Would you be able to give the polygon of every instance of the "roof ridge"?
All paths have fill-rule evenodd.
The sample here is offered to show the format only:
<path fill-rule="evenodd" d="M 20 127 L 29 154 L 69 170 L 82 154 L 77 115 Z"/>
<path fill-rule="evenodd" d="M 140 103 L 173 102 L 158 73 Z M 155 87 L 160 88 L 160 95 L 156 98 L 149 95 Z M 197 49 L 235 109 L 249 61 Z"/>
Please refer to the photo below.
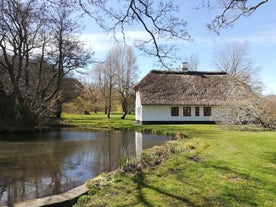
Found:
<path fill-rule="evenodd" d="M 203 74 L 210 75 L 227 75 L 228 73 L 223 71 L 219 72 L 221 71 L 183 71 L 167 70 L 152 70 L 149 72 L 153 73 L 162 74 L 175 74 L 192 75 L 205 75 Z"/>

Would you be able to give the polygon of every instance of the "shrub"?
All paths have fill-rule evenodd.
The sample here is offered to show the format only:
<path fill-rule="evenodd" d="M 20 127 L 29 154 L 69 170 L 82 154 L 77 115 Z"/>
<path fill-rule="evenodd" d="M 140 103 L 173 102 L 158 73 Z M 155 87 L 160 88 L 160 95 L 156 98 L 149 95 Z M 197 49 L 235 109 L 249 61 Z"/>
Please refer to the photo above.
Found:
<path fill-rule="evenodd" d="M 272 129 L 276 129 L 276 96 L 268 96 L 264 98 L 263 104 L 262 111 L 260 115 L 260 119 L 263 126 Z"/>
<path fill-rule="evenodd" d="M 188 138 L 190 137 L 186 134 L 182 132 L 177 132 L 175 136 L 176 139 L 183 139 Z"/>

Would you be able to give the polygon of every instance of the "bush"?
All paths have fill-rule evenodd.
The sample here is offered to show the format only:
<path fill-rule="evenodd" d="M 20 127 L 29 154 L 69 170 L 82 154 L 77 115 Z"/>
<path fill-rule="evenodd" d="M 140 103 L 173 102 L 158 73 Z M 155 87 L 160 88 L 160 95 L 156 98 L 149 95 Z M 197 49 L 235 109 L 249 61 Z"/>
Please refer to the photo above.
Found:
<path fill-rule="evenodd" d="M 183 139 L 188 138 L 190 137 L 186 134 L 182 132 L 177 132 L 175 136 L 176 139 Z"/>
<path fill-rule="evenodd" d="M 275 95 L 273 96 L 268 96 L 264 98 L 262 110 L 260 117 L 261 122 L 263 126 L 272 129 L 276 129 L 276 97 Z"/>
<path fill-rule="evenodd" d="M 190 152 L 198 149 L 199 150 L 205 147 L 206 147 L 204 143 L 194 139 L 190 139 L 188 140 L 172 140 L 167 142 L 163 145 L 159 146 L 155 146 L 151 148 L 147 149 L 143 151 L 140 157 L 140 159 L 133 159 L 131 162 L 127 161 L 123 165 L 122 162 L 120 166 L 123 171 L 124 172 L 128 172 L 133 173 L 142 171 L 144 168 L 156 166 L 169 159 L 173 154 L 177 154 L 183 152 Z M 186 135 L 183 137 L 187 137 Z"/>
<path fill-rule="evenodd" d="M 91 111 L 92 111 L 92 107 L 90 103 L 84 100 L 80 97 L 77 97 L 77 98 L 69 102 L 63 104 L 63 112 L 67 113 L 82 114 L 84 113 L 84 110 Z"/>
<path fill-rule="evenodd" d="M 0 96 L 0 124 L 1 122 L 0 130 L 14 131 L 18 130 L 20 131 L 25 130 L 25 131 L 29 130 L 33 130 L 34 128 L 38 126 L 39 120 L 39 119 L 38 115 L 31 111 L 31 108 L 26 104 L 21 104 L 23 105 L 16 104 L 16 100 L 15 97 L 2 94 Z"/>

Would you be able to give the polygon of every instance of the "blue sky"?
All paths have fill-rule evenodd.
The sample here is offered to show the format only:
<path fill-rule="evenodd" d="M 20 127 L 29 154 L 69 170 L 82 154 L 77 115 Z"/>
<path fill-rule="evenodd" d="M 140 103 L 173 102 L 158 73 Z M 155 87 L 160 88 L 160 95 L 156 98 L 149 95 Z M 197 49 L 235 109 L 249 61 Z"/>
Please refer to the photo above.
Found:
<path fill-rule="evenodd" d="M 243 43 L 247 43 L 250 57 L 254 62 L 256 67 L 260 65 L 261 69 L 259 76 L 264 84 L 264 94 L 276 94 L 276 59 L 276 35 L 276 15 L 275 11 L 276 7 L 276 1 L 272 0 L 265 4 L 249 17 L 244 17 L 240 19 L 231 28 L 220 30 L 220 36 L 207 30 L 206 25 L 215 16 L 216 12 L 210 9 L 195 10 L 196 4 L 200 1 L 191 1 L 175 0 L 180 6 L 180 16 L 185 19 L 188 23 L 187 29 L 194 41 L 190 42 L 180 41 L 176 43 L 180 50 L 177 55 L 183 57 L 183 62 L 188 57 L 193 54 L 197 55 L 199 59 L 199 66 L 198 70 L 207 71 L 211 71 L 215 69 L 212 61 L 215 50 L 219 50 L 223 48 L 228 44 L 235 42 Z M 108 50 L 113 46 L 114 42 L 109 36 L 104 34 L 93 24 L 91 20 L 87 20 L 83 23 L 86 25 L 85 33 L 83 37 L 87 43 L 87 46 L 91 47 L 96 52 L 94 57 L 98 60 L 103 60 L 106 55 Z M 137 57 L 137 62 L 140 72 L 140 78 L 141 78 L 152 69 L 159 69 L 154 64 L 157 59 L 150 58 L 135 50 Z M 129 37 L 132 37 L 145 35 L 145 32 L 140 30 L 135 30 L 135 28 L 131 28 L 131 32 L 127 33 Z"/>

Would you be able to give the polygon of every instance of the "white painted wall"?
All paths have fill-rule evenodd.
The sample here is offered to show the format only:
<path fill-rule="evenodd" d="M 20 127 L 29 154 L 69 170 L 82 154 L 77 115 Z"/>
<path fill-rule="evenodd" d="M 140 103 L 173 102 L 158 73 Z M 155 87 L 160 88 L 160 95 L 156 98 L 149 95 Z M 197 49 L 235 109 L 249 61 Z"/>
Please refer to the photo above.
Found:
<path fill-rule="evenodd" d="M 203 107 L 200 107 L 200 116 L 196 117 L 195 114 L 195 107 L 191 106 L 191 116 L 183 116 L 183 106 L 177 106 L 175 107 L 179 107 L 179 116 L 171 116 L 171 106 L 166 106 L 144 105 L 143 107 L 143 111 L 142 116 L 143 120 L 141 121 L 213 121 L 212 116 L 206 117 L 203 116 Z M 213 111 L 213 106 L 212 109 Z"/>
<path fill-rule="evenodd" d="M 140 122 L 145 121 L 197 121 L 201 122 L 208 121 L 218 121 L 215 115 L 218 109 L 218 106 L 209 106 L 207 107 L 211 107 L 212 113 L 211 111 L 212 116 L 204 116 L 204 110 L 203 112 L 205 106 L 188 106 L 190 105 L 185 106 L 173 105 L 175 106 L 165 105 L 141 105 L 140 95 L 139 91 L 137 92 L 136 93 L 136 100 L 135 117 L 136 121 Z M 171 107 L 179 107 L 179 116 L 171 116 Z M 183 116 L 183 107 L 191 107 L 191 116 Z M 195 116 L 195 107 L 199 107 L 200 109 L 200 116 Z"/>
<path fill-rule="evenodd" d="M 142 107 L 141 103 L 140 94 L 138 90 L 136 93 L 135 109 L 135 117 L 136 121 L 142 121 Z"/>
<path fill-rule="evenodd" d="M 143 144 L 142 140 L 143 136 L 141 132 L 135 132 L 135 146 L 136 156 L 139 161 L 142 151 L 143 146 L 142 142 Z"/>

